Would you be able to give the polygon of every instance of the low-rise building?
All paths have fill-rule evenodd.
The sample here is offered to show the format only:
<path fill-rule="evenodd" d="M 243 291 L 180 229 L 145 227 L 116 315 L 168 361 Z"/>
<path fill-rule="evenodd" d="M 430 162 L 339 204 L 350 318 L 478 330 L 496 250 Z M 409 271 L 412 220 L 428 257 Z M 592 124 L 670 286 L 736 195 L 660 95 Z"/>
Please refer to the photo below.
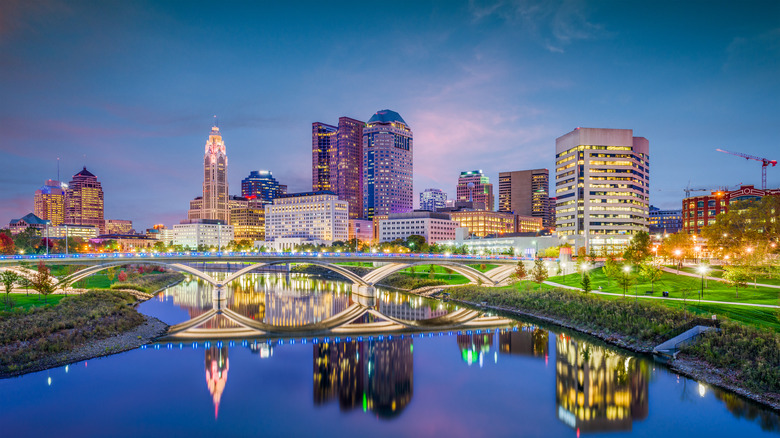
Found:
<path fill-rule="evenodd" d="M 663 210 L 653 206 L 650 206 L 649 213 L 649 234 L 673 234 L 679 232 L 682 228 L 682 210 Z"/>
<path fill-rule="evenodd" d="M 56 239 L 75 238 L 89 239 L 97 237 L 99 233 L 99 229 L 97 227 L 90 225 L 83 225 L 63 224 L 58 226 L 50 226 L 45 231 L 50 238 Z"/>
<path fill-rule="evenodd" d="M 129 234 L 133 232 L 133 226 L 131 220 L 107 219 L 105 221 L 105 234 Z"/>
<path fill-rule="evenodd" d="M 281 195 L 275 198 L 273 204 L 265 206 L 266 232 L 266 241 L 273 241 L 279 238 L 295 237 L 311 240 L 331 242 L 348 240 L 349 219 L 348 214 L 348 202 L 339 200 L 335 193 L 330 191 L 321 191 Z"/>
<path fill-rule="evenodd" d="M 184 220 L 179 224 L 173 225 L 174 236 L 173 243 L 196 251 L 200 247 L 214 247 L 218 249 L 225 247 L 234 239 L 234 235 L 233 226 L 227 224 L 223 221 L 206 219 L 201 219 L 197 220 Z"/>
<path fill-rule="evenodd" d="M 369 243 L 375 240 L 375 232 L 374 221 L 369 219 L 349 219 L 349 240 L 356 239 L 361 242 Z"/>
<path fill-rule="evenodd" d="M 543 217 L 526 216 L 520 215 L 515 215 L 515 227 L 514 232 L 520 233 L 529 232 L 535 232 L 539 231 L 543 229 Z"/>
<path fill-rule="evenodd" d="M 155 240 L 163 242 L 165 245 L 169 245 L 173 243 L 174 238 L 174 234 L 173 230 L 168 228 L 162 224 L 156 224 L 151 228 L 146 230 L 146 236 Z"/>
<path fill-rule="evenodd" d="M 419 235 L 425 237 L 426 242 L 430 244 L 445 240 L 451 240 L 455 238 L 455 230 L 458 225 L 455 221 L 451 220 L 448 214 L 425 211 L 415 211 L 407 213 L 390 214 L 388 218 L 379 222 L 379 242 L 385 242 L 392 241 L 396 239 L 405 239 L 412 235 Z"/>
<path fill-rule="evenodd" d="M 96 236 L 96 238 L 88 239 L 91 243 L 100 245 L 114 240 L 117 244 L 119 252 L 131 251 L 135 249 L 144 249 L 151 248 L 158 240 L 143 235 L 133 234 L 122 234 L 113 233 Z"/>
<path fill-rule="evenodd" d="M 511 213 L 497 212 L 482 210 L 461 210 L 459 211 L 453 211 L 449 213 L 453 221 L 457 222 L 458 226 L 468 228 L 471 235 L 479 237 L 485 237 L 489 235 L 500 235 L 508 233 L 513 233 L 515 230 L 515 216 Z"/>
<path fill-rule="evenodd" d="M 709 195 L 695 196 L 684 199 L 682 207 L 682 229 L 685 234 L 700 234 L 702 229 L 706 226 L 715 223 L 717 215 L 727 212 L 730 204 L 738 202 L 759 200 L 765 196 L 780 196 L 780 189 L 769 189 L 765 190 L 757 189 L 752 185 L 743 185 L 739 189 L 731 191 L 725 190 L 714 191 Z"/>
<path fill-rule="evenodd" d="M 9 228 L 12 235 L 18 234 L 24 231 L 28 228 L 33 228 L 40 234 L 42 234 L 44 229 L 50 225 L 50 221 L 42 219 L 32 213 L 30 213 L 19 219 L 14 219 L 10 221 Z"/>
<path fill-rule="evenodd" d="M 550 235 L 546 236 L 526 235 L 510 235 L 506 236 L 483 238 L 460 238 L 438 243 L 444 246 L 458 247 L 465 246 L 469 252 L 489 254 L 505 254 L 510 253 L 517 256 L 535 257 L 547 248 L 568 245 L 572 247 L 570 251 L 565 251 L 566 256 L 577 253 L 578 248 L 586 246 L 584 236 L 564 236 Z"/>

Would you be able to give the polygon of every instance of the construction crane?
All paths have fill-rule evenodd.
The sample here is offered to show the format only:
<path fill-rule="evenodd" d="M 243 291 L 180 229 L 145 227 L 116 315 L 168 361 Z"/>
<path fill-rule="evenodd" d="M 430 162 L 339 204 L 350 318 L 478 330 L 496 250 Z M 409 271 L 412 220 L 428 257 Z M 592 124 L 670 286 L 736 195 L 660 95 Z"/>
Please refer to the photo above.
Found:
<path fill-rule="evenodd" d="M 777 160 L 771 160 L 766 158 L 758 157 L 746 154 L 728 151 L 720 149 L 716 149 L 717 151 L 725 153 L 744 158 L 749 160 L 753 160 L 758 161 L 762 163 L 762 184 L 761 189 L 764 190 L 766 189 L 766 170 L 769 165 L 773 167 L 777 165 Z"/>
<path fill-rule="evenodd" d="M 710 191 L 710 189 L 704 188 L 691 188 L 690 185 L 690 180 L 688 184 L 684 189 L 683 189 L 686 195 L 685 198 L 690 198 L 690 193 L 693 192 L 706 191 Z"/>

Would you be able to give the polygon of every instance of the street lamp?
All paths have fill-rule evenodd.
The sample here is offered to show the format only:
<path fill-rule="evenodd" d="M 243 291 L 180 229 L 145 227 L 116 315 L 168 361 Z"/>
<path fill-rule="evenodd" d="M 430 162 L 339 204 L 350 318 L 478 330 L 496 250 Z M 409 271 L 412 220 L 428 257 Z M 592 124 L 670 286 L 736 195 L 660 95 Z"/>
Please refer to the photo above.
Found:
<path fill-rule="evenodd" d="M 673 251 L 675 256 L 678 260 L 677 270 L 678 274 L 681 266 L 681 261 L 680 257 L 682 253 L 681 250 L 677 249 Z"/>
<path fill-rule="evenodd" d="M 703 265 L 699 265 L 697 270 L 698 270 L 701 275 L 701 297 L 703 297 L 704 283 L 704 279 L 705 275 L 708 271 L 708 267 L 702 264 Z"/>
<path fill-rule="evenodd" d="M 627 282 L 628 275 L 631 271 L 631 266 L 627 265 L 623 267 L 624 277 L 624 282 L 623 286 L 624 292 L 624 298 L 625 296 L 627 291 L 628 281 Z"/>

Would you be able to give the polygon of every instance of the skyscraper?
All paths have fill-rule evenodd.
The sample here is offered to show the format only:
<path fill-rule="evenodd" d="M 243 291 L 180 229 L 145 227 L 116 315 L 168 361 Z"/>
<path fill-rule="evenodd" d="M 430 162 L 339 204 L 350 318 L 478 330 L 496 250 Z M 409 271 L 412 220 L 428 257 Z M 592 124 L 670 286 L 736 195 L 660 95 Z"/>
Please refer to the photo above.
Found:
<path fill-rule="evenodd" d="M 559 235 L 584 235 L 588 252 L 592 249 L 598 254 L 603 250 L 616 251 L 628 244 L 635 233 L 649 230 L 647 225 L 649 202 L 649 141 L 642 137 L 634 137 L 631 129 L 578 128 L 556 139 L 556 227 Z"/>
<path fill-rule="evenodd" d="M 483 174 L 482 170 L 462 171 L 457 182 L 456 195 L 457 201 L 472 201 L 476 203 L 484 203 L 486 210 L 491 211 L 495 208 L 494 203 L 493 185 L 489 182 L 489 178 Z"/>
<path fill-rule="evenodd" d="M 420 193 L 420 209 L 435 212 L 439 209 L 446 207 L 447 195 L 441 189 L 433 188 L 429 188 Z"/>
<path fill-rule="evenodd" d="M 96 176 L 91 173 L 84 166 L 83 170 L 74 175 L 67 188 L 65 200 L 65 211 L 64 220 L 66 224 L 83 225 L 92 225 L 103 233 L 105 227 L 104 214 L 104 196 L 101 183 L 97 180 Z"/>
<path fill-rule="evenodd" d="M 363 130 L 363 217 L 372 218 L 376 215 L 383 215 L 413 211 L 413 132 L 397 112 L 389 110 L 380 110 L 370 118 Z"/>
<path fill-rule="evenodd" d="M 273 177 L 272 172 L 264 170 L 258 171 L 251 171 L 248 177 L 242 180 L 241 191 L 241 196 L 250 199 L 256 199 L 267 204 L 272 203 L 275 198 L 280 195 L 280 186 L 277 180 Z"/>
<path fill-rule="evenodd" d="M 44 220 L 49 220 L 52 226 L 57 226 L 64 223 L 65 211 L 65 191 L 61 182 L 49 179 L 45 182 L 44 186 L 35 192 L 34 199 L 34 212 L 36 216 Z"/>
<path fill-rule="evenodd" d="M 338 127 L 318 122 L 312 123 L 312 190 L 317 191 L 328 190 L 336 193 L 339 199 L 349 202 L 349 213 L 351 219 L 362 217 L 363 213 L 362 203 L 363 133 L 364 122 L 347 117 L 339 117 Z"/>
<path fill-rule="evenodd" d="M 228 189 L 227 172 L 228 162 L 225 144 L 220 133 L 219 129 L 215 124 L 212 128 L 207 142 L 205 146 L 204 163 L 203 197 L 200 218 L 205 219 L 221 220 L 225 223 L 229 222 Z"/>
<path fill-rule="evenodd" d="M 546 168 L 520 171 L 504 172 L 499 172 L 499 211 L 511 212 L 517 215 L 538 217 L 542 219 L 542 227 L 551 229 L 554 225 L 551 219 L 549 208 L 549 172 Z"/>

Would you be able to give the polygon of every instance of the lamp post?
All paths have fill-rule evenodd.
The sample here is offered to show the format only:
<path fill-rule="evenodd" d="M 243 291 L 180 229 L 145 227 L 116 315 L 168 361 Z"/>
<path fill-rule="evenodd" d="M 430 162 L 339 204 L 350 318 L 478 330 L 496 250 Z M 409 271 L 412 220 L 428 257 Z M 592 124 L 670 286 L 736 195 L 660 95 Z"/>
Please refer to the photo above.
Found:
<path fill-rule="evenodd" d="M 628 283 L 628 275 L 631 271 L 631 266 L 627 265 L 623 267 L 624 277 L 624 282 L 623 286 L 624 292 L 624 298 L 625 296 L 627 291 Z"/>
<path fill-rule="evenodd" d="M 708 270 L 707 266 L 703 265 L 699 265 L 698 270 L 701 275 L 701 291 L 700 296 L 703 297 L 704 283 L 704 279 L 705 275 L 708 271 Z"/>
<path fill-rule="evenodd" d="M 675 257 L 678 259 L 677 267 L 677 271 L 679 275 L 679 273 L 681 264 L 681 261 L 680 257 L 682 252 L 678 249 L 674 250 L 674 252 Z"/>

